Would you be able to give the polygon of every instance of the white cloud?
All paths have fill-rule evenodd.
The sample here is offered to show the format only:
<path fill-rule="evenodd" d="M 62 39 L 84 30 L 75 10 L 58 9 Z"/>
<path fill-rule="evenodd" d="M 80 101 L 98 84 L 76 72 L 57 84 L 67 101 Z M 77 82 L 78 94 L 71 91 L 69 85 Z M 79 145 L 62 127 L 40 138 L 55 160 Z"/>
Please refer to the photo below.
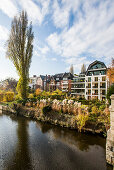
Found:
<path fill-rule="evenodd" d="M 49 6 L 50 0 L 45 0 L 47 1 L 43 0 L 36 0 L 38 1 L 36 2 L 40 4 L 38 5 L 34 2 L 31 0 L 19 0 L 19 3 L 23 9 L 27 11 L 28 17 L 29 15 L 30 20 L 32 20 L 34 24 L 39 24 L 39 26 L 42 22 L 46 14 L 48 14 L 49 10 Z"/>
<path fill-rule="evenodd" d="M 38 50 L 43 54 L 47 54 L 49 51 L 49 47 L 45 45 L 44 47 L 38 47 Z"/>
<path fill-rule="evenodd" d="M 44 45 L 46 46 L 42 47 L 38 46 L 39 47 L 35 46 L 34 55 L 35 56 L 37 56 L 40 60 L 41 61 L 46 61 L 48 59 L 47 54 L 49 51 L 50 50 L 48 46 Z"/>
<path fill-rule="evenodd" d="M 8 36 L 9 32 L 7 28 L 1 25 L 0 26 L 0 40 L 7 40 L 8 38 Z"/>
<path fill-rule="evenodd" d="M 57 58 L 52 58 L 52 61 L 57 61 Z"/>
<path fill-rule="evenodd" d="M 62 56 L 64 60 L 67 64 L 73 62 L 76 68 L 77 67 L 78 68 L 82 62 L 87 63 L 94 60 L 95 58 L 100 59 L 98 60 L 103 59 L 103 61 L 110 61 L 111 57 L 114 56 L 114 24 L 114 1 L 112 0 L 106 1 L 100 0 L 102 1 L 94 0 L 91 1 L 87 0 L 82 2 L 78 0 L 81 4 L 76 3 L 78 4 L 74 10 L 73 8 L 73 4 L 71 7 L 69 4 L 70 0 L 66 0 L 62 1 L 63 5 L 61 8 L 55 0 L 55 4 L 57 5 L 57 11 L 54 12 L 53 16 L 54 22 L 57 27 L 63 27 L 63 28 L 60 33 L 54 32 L 55 33 L 49 35 L 47 39 L 47 41 L 49 45 L 53 50 L 57 54 Z M 69 16 L 70 11 L 69 8 L 72 9 L 77 12 L 74 17 L 74 22 L 73 26 L 68 29 L 66 26 L 70 20 L 64 16 L 61 10 L 69 9 L 67 11 Z M 58 16 L 54 14 L 58 11 Z M 59 15 L 62 17 L 59 21 Z M 85 57 L 83 58 L 83 53 Z M 80 6 L 81 8 L 78 7 Z"/>
<path fill-rule="evenodd" d="M 5 55 L 6 49 L 6 48 L 5 44 L 8 38 L 9 32 L 9 30 L 5 27 L 0 25 L 0 54 L 3 54 L 0 56 Z"/>
<path fill-rule="evenodd" d="M 61 1 L 61 5 L 59 4 L 57 0 L 54 0 L 53 7 L 53 21 L 56 27 L 58 27 L 62 28 L 68 25 L 69 21 L 69 17 L 71 9 L 74 13 L 75 13 L 79 5 L 79 2 L 81 2 L 81 0 L 80 1 L 78 0 L 63 0 Z"/>
<path fill-rule="evenodd" d="M 12 1 L 13 0 L 0 0 L 0 8 L 7 16 L 11 18 L 14 17 L 17 13 L 17 8 L 16 7 Z"/>

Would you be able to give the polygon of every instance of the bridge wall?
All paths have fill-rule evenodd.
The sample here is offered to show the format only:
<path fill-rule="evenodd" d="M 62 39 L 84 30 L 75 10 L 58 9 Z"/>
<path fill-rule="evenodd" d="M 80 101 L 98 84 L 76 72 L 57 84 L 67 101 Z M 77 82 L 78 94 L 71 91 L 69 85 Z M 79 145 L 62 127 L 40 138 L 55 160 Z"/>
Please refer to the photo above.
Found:
<path fill-rule="evenodd" d="M 111 97 L 111 101 L 110 112 L 110 128 L 107 133 L 106 149 L 106 159 L 108 163 L 114 166 L 114 93 Z"/>

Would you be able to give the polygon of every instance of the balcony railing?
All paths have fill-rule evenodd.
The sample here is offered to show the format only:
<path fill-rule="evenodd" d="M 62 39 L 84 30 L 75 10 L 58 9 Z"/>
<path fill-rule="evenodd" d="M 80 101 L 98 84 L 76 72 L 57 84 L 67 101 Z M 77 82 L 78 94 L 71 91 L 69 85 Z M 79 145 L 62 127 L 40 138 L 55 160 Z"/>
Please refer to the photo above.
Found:
<path fill-rule="evenodd" d="M 98 95 L 98 93 L 92 93 L 92 95 Z"/>
<path fill-rule="evenodd" d="M 100 86 L 100 88 L 106 88 L 106 86 Z"/>
<path fill-rule="evenodd" d="M 98 86 L 94 86 L 91 88 L 98 88 Z"/>

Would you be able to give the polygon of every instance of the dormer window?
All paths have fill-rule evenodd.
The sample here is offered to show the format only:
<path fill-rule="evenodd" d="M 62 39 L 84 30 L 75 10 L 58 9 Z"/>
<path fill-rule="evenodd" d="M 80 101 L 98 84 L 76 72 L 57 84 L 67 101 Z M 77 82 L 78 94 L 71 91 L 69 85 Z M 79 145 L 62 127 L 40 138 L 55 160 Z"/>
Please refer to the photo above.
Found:
<path fill-rule="evenodd" d="M 56 80 L 59 80 L 59 78 L 56 78 Z"/>
<path fill-rule="evenodd" d="M 68 78 L 63 78 L 63 80 L 68 80 Z"/>

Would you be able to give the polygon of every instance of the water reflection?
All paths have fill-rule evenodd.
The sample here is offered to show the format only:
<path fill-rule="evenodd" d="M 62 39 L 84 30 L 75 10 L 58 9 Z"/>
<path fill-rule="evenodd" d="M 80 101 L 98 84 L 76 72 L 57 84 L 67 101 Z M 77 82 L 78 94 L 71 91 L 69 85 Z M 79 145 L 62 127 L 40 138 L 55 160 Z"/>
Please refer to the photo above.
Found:
<path fill-rule="evenodd" d="M 106 164 L 105 155 L 105 139 L 101 138 L 102 137 L 78 133 L 76 131 L 63 128 L 63 129 L 49 124 L 38 122 L 31 120 L 26 119 L 19 117 L 18 118 L 13 116 L 9 118 L 8 116 L 0 116 L 0 170 L 33 170 L 31 169 L 39 170 L 43 170 L 47 169 L 52 170 L 81 170 L 104 170 L 109 169 L 107 170 L 112 170 L 112 168 Z"/>
<path fill-rule="evenodd" d="M 21 170 L 19 169 L 27 170 L 32 169 L 30 157 L 29 148 L 29 139 L 28 128 L 29 124 L 28 126 L 28 121 L 25 119 L 20 118 L 16 119 L 15 117 L 12 117 L 12 121 L 13 120 L 17 121 L 17 131 L 16 129 L 17 135 L 17 139 L 18 137 L 17 144 L 15 150 L 14 156 L 11 158 L 6 169 L 9 170 Z"/>
<path fill-rule="evenodd" d="M 41 124 L 43 123 L 38 122 L 36 125 L 44 134 L 47 133 L 47 135 L 54 139 L 58 140 L 71 146 L 75 146 L 75 147 L 79 148 L 79 150 L 83 151 L 87 151 L 91 145 L 98 145 L 105 149 L 106 140 L 98 136 L 91 135 L 79 133 L 76 132 L 78 131 L 73 130 L 69 130 L 65 128 L 58 127 L 45 123 Z"/>

